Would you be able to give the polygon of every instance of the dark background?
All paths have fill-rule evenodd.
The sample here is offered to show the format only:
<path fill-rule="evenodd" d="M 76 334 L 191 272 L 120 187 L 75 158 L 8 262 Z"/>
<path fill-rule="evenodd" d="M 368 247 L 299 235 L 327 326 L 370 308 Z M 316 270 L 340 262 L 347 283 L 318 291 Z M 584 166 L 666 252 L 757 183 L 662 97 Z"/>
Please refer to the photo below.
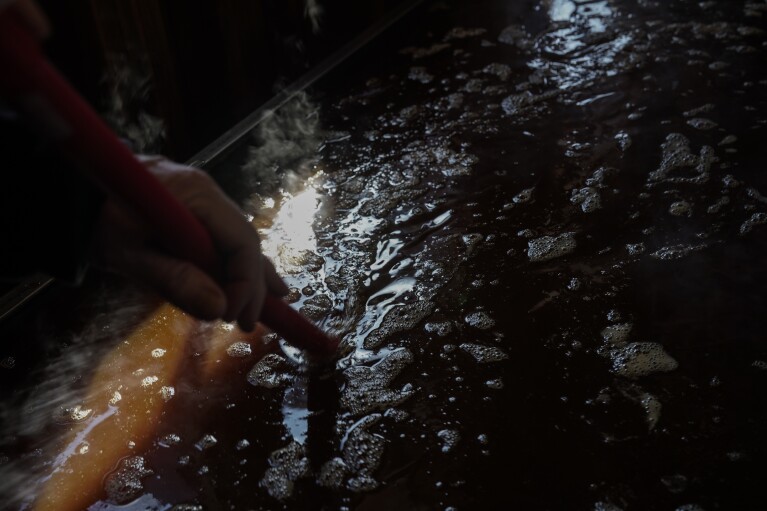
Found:
<path fill-rule="evenodd" d="M 403 2 L 379 0 L 321 0 L 323 15 L 319 32 L 315 33 L 305 14 L 305 0 L 200 0 L 192 3 L 178 0 L 78 0 L 67 2 L 41 0 L 40 4 L 51 19 L 54 33 L 46 43 L 46 52 L 83 95 L 102 113 L 108 111 L 112 69 L 117 65 L 128 66 L 148 80 L 147 96 L 124 98 L 131 103 L 124 115 L 130 116 L 143 111 L 164 120 L 166 137 L 157 149 L 175 160 L 186 160 L 271 97 L 280 87 L 293 81 Z"/>

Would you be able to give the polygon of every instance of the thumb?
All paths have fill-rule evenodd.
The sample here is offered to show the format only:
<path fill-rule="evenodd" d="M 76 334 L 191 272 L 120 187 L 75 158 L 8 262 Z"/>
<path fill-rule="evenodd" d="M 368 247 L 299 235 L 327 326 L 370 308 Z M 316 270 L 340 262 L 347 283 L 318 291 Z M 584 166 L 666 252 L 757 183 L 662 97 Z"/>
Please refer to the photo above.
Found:
<path fill-rule="evenodd" d="M 226 295 L 213 279 L 193 264 L 186 261 L 175 259 L 166 255 L 148 250 L 141 250 L 125 255 L 125 260 L 127 273 L 137 278 L 144 284 L 154 289 L 163 297 L 186 312 L 200 319 L 210 320 L 222 317 L 227 307 Z"/>
<path fill-rule="evenodd" d="M 264 264 L 263 271 L 264 278 L 268 289 L 271 293 L 282 297 L 286 295 L 290 292 L 289 288 L 278 274 L 272 262 L 264 256 L 261 257 Z"/>

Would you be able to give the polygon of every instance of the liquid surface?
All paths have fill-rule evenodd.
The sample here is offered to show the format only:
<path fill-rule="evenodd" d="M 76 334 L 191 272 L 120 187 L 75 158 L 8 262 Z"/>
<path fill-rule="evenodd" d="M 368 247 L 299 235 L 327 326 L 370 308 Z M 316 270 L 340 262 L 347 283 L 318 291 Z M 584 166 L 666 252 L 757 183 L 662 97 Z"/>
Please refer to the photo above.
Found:
<path fill-rule="evenodd" d="M 764 253 L 767 248 L 767 182 L 763 141 L 767 139 L 767 2 L 492 1 L 426 2 L 385 39 L 319 85 L 313 101 L 303 98 L 262 128 L 246 161 L 227 161 L 235 195 L 246 196 L 264 236 L 264 248 L 293 289 L 289 300 L 306 315 L 343 337 L 345 355 L 328 375 L 306 370 L 302 355 L 271 336 L 247 336 L 226 325 L 200 325 L 171 310 L 161 320 L 140 295 L 84 307 L 87 320 L 72 334 L 46 332 L 62 343 L 45 351 L 45 364 L 26 364 L 4 343 L 2 368 L 16 384 L 3 411 L 4 435 L 0 444 L 3 495 L 20 494 L 14 483 L 24 480 L 28 502 L 64 460 L 94 452 L 86 433 L 132 412 L 152 427 L 121 426 L 137 436 L 107 471 L 91 509 L 537 509 L 640 510 L 757 509 L 764 507 L 767 362 Z M 102 356 L 148 318 L 136 367 L 93 406 L 82 400 Z M 188 342 L 173 378 L 167 377 L 175 344 L 159 344 L 169 334 Z M 127 409 L 134 388 L 148 396 Z M 38 368 L 27 381 L 21 376 L 26 367 Z"/>

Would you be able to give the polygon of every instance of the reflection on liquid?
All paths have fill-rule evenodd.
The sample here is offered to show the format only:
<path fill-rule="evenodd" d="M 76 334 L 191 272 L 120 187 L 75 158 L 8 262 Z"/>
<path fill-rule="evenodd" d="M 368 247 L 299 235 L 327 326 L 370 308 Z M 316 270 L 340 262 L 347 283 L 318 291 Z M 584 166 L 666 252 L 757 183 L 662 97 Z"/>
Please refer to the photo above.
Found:
<path fill-rule="evenodd" d="M 308 180 L 304 189 L 296 194 L 285 193 L 279 205 L 270 228 L 263 231 L 262 252 L 275 263 L 278 273 L 284 273 L 286 269 L 294 267 L 299 264 L 303 255 L 307 252 L 317 252 L 317 241 L 313 226 L 320 204 L 320 195 L 318 187 L 322 174 L 318 174 Z"/>
<path fill-rule="evenodd" d="M 575 3 L 570 0 L 551 0 L 548 12 L 552 21 L 568 21 L 576 9 Z"/>
<path fill-rule="evenodd" d="M 342 321 L 351 354 L 338 363 L 340 397 L 330 406 L 309 407 L 311 382 L 280 354 L 270 353 L 259 366 L 264 344 L 255 339 L 233 359 L 224 349 L 241 340 L 236 330 L 213 326 L 202 338 L 224 338 L 219 354 L 205 351 L 188 338 L 203 367 L 203 385 L 178 385 L 146 361 L 134 377 L 138 391 L 122 387 L 116 408 L 144 392 L 169 410 L 195 390 L 187 420 L 156 437 L 181 438 L 144 451 L 148 467 L 188 493 L 162 496 L 145 479 L 145 491 L 160 501 L 208 503 L 214 508 L 316 508 L 320 490 L 331 508 L 473 509 L 507 501 L 511 507 L 558 509 L 691 509 L 693 501 L 708 509 L 728 509 L 760 486 L 754 461 L 764 459 L 764 385 L 762 234 L 766 203 L 758 190 L 763 162 L 764 101 L 763 34 L 752 27 L 758 20 L 701 24 L 690 18 L 740 16 L 721 3 L 672 0 L 669 8 L 624 1 L 507 3 L 503 6 L 543 6 L 520 25 L 502 26 L 472 5 L 461 8 L 442 3 L 437 19 L 456 9 L 448 26 L 415 36 L 428 51 L 407 51 L 397 58 L 410 60 L 401 68 L 372 63 L 357 95 L 328 100 L 328 125 L 351 135 L 338 138 L 318 155 L 327 181 L 278 200 L 275 225 L 264 244 L 298 290 L 295 305 L 325 324 Z M 69 460 L 92 454 L 99 442 L 67 436 Z M 100 407 L 83 400 L 78 411 L 93 410 L 76 429 L 101 417 L 114 393 L 105 393 Z M 435 77 L 428 85 L 406 77 L 416 65 Z M 336 203 L 336 213 L 315 224 L 317 206 Z M 209 432 L 219 442 L 200 452 L 192 444 Z M 174 351 L 153 341 L 148 348 L 164 361 Z M 165 404 L 161 386 L 175 386 L 177 393 Z M 365 137 L 351 128 L 359 122 L 376 133 Z M 528 252 L 548 243 L 543 258 Z M 326 430 L 318 436 L 312 426 L 325 420 Z M 261 375 L 247 384 L 249 368 Z"/>
<path fill-rule="evenodd" d="M 287 389 L 284 396 L 282 405 L 283 423 L 291 436 L 297 442 L 301 444 L 305 444 L 308 431 L 308 419 L 310 413 L 308 409 L 308 398 L 307 375 L 300 375 L 295 378 L 293 385 Z"/>

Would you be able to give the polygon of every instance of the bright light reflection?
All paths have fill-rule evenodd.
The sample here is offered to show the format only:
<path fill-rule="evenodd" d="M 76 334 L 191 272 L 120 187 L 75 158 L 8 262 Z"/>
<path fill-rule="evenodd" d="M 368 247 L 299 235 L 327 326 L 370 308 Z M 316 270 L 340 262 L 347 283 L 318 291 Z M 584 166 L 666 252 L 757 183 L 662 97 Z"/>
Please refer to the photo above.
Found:
<path fill-rule="evenodd" d="M 307 182 L 307 187 L 302 191 L 294 195 L 285 194 L 278 210 L 275 215 L 271 228 L 263 231 L 262 252 L 275 263 L 278 272 L 284 271 L 285 267 L 296 264 L 306 251 L 317 252 L 317 242 L 313 224 L 320 205 L 320 194 L 317 188 L 317 181 L 316 176 Z"/>
<path fill-rule="evenodd" d="M 576 8 L 575 4 L 569 0 L 553 0 L 549 8 L 549 15 L 552 21 L 564 21 L 569 20 L 573 13 L 575 12 Z"/>

